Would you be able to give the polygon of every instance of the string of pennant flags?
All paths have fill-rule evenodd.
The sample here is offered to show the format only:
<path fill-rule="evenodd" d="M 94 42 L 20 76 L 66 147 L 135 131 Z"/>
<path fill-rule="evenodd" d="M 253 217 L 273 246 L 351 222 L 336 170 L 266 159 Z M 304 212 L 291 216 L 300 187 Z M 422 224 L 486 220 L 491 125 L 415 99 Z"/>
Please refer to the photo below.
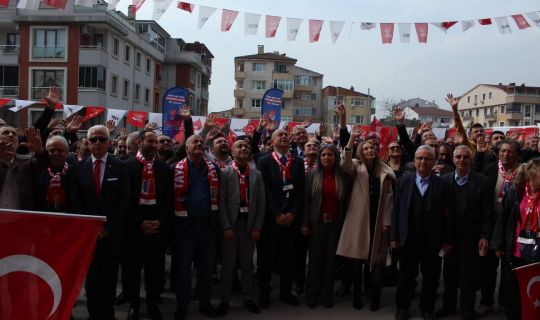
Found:
<path fill-rule="evenodd" d="M 295 41 L 299 30 L 304 20 L 308 20 L 308 34 L 310 43 L 318 42 L 324 24 L 328 24 L 332 43 L 335 44 L 340 36 L 346 23 L 351 23 L 351 33 L 358 24 L 359 29 L 369 31 L 379 26 L 382 44 L 392 44 L 397 24 L 397 29 L 401 43 L 409 43 L 412 36 L 411 30 L 413 25 L 419 43 L 427 44 L 430 26 L 434 26 L 445 33 L 460 22 L 463 33 L 472 28 L 478 23 L 481 26 L 492 25 L 494 21 L 501 34 L 513 33 L 512 20 L 519 31 L 534 26 L 540 28 L 540 17 L 538 11 L 491 18 L 481 18 L 461 21 L 455 20 L 440 22 L 420 22 L 408 23 L 327 21 L 314 19 L 305 19 L 266 15 L 264 22 L 266 38 L 275 38 L 282 21 L 286 20 L 285 24 L 287 41 Z M 202 29 L 206 23 L 219 8 L 212 7 L 177 1 L 175 8 L 192 15 L 198 6 L 198 28 Z M 136 13 L 146 2 L 153 2 L 153 20 L 159 20 L 170 7 L 173 0 L 132 0 L 131 11 Z M 69 0 L 19 0 L 17 8 L 29 10 L 38 10 L 41 4 L 64 10 Z M 244 18 L 244 36 L 257 35 L 263 14 L 243 12 Z M 221 9 L 221 32 L 229 32 L 241 12 L 227 9 Z M 92 7 L 96 5 L 99 0 L 73 0 L 75 5 L 81 6 Z M 108 0 L 108 9 L 115 10 L 120 0 Z M 9 6 L 9 0 L 0 0 L 0 8 Z"/>

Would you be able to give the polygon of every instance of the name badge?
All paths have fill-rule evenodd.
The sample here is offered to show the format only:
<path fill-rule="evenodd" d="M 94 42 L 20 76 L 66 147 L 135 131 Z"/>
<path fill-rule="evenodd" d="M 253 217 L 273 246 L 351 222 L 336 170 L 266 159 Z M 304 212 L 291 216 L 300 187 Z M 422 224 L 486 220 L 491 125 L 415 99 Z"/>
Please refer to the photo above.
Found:
<path fill-rule="evenodd" d="M 523 244 L 534 244 L 536 243 L 535 239 L 531 238 L 528 238 L 518 237 L 517 242 Z"/>
<path fill-rule="evenodd" d="M 293 188 L 293 184 L 287 184 L 289 185 L 284 185 L 283 187 L 283 191 L 288 191 L 293 190 L 294 186 Z"/>
<path fill-rule="evenodd" d="M 117 178 L 108 178 L 107 181 L 116 181 L 119 179 Z"/>
<path fill-rule="evenodd" d="M 243 213 L 247 213 L 248 212 L 248 208 L 246 207 L 240 207 L 240 212 Z"/>

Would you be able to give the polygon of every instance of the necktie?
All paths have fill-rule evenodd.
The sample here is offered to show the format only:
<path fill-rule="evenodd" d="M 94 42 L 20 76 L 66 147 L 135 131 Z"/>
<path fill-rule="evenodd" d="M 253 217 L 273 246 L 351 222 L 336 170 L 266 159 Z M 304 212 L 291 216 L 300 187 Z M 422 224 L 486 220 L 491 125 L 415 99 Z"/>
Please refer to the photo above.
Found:
<path fill-rule="evenodd" d="M 101 164 L 102 160 L 98 159 L 94 161 L 93 177 L 96 194 L 99 195 L 100 193 L 101 168 Z"/>
<path fill-rule="evenodd" d="M 286 156 L 282 156 L 280 159 L 282 165 L 285 166 L 287 163 L 287 158 Z"/>

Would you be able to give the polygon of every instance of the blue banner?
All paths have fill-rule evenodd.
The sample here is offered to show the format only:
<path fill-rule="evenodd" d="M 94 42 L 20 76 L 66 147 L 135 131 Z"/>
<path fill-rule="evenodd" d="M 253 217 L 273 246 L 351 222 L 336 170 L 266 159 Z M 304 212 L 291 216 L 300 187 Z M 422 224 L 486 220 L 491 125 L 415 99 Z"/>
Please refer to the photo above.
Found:
<path fill-rule="evenodd" d="M 261 114 L 263 115 L 267 113 L 276 123 L 276 128 L 278 128 L 281 118 L 282 101 L 283 91 L 279 89 L 270 89 L 265 92 L 262 98 L 261 105 Z"/>
<path fill-rule="evenodd" d="M 181 108 L 187 104 L 188 96 L 188 90 L 184 88 L 180 87 L 173 87 L 168 89 L 165 93 L 163 97 L 162 104 L 162 117 L 163 134 L 164 134 L 172 138 L 179 132 L 183 124 L 181 116 Z"/>

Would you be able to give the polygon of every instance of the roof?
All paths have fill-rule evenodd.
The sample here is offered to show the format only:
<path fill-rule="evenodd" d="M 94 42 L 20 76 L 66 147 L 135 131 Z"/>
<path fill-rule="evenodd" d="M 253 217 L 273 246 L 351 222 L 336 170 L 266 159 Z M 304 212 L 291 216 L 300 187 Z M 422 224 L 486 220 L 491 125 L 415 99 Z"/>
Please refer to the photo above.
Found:
<path fill-rule="evenodd" d="M 213 54 L 210 51 L 204 44 L 196 41 L 197 42 L 191 43 L 185 43 L 184 50 L 187 51 L 192 51 L 201 54 L 205 54 L 211 58 L 214 58 Z"/>
<path fill-rule="evenodd" d="M 435 116 L 448 117 L 452 117 L 453 115 L 452 111 L 442 109 L 434 107 L 412 107 L 408 107 L 420 116 Z"/>
<path fill-rule="evenodd" d="M 439 106 L 433 102 L 430 102 L 426 100 L 419 98 L 414 98 L 398 103 L 398 105 L 403 109 L 406 107 L 417 107 L 415 106 L 422 107 L 428 107 L 439 108 Z"/>
<path fill-rule="evenodd" d="M 302 75 L 306 75 L 313 76 L 323 77 L 323 74 L 318 73 L 314 71 L 297 66 L 293 66 L 294 70 L 295 70 L 299 71 L 303 73 Z M 293 72 L 297 75 L 301 75 L 297 73 L 299 72 Z"/>
<path fill-rule="evenodd" d="M 368 95 L 363 93 L 352 90 L 346 88 L 333 86 L 327 86 L 322 90 L 323 92 L 323 96 L 359 96 L 368 97 Z"/>
<path fill-rule="evenodd" d="M 296 61 L 298 60 L 288 57 L 284 54 L 266 53 L 261 53 L 263 54 L 258 54 L 250 55 L 235 57 L 235 61 L 236 59 L 251 60 L 267 60 L 280 61 L 284 61 L 294 63 L 298 62 Z"/>
<path fill-rule="evenodd" d="M 500 83 L 498 84 L 479 84 L 475 86 L 463 94 L 462 93 L 462 97 L 465 96 L 477 88 L 481 86 L 486 86 L 491 87 L 502 90 L 509 94 L 512 93 L 527 93 L 540 94 L 540 87 L 532 86 L 526 86 L 524 83 L 520 85 L 516 85 L 515 83 L 510 83 L 507 85 Z"/>

